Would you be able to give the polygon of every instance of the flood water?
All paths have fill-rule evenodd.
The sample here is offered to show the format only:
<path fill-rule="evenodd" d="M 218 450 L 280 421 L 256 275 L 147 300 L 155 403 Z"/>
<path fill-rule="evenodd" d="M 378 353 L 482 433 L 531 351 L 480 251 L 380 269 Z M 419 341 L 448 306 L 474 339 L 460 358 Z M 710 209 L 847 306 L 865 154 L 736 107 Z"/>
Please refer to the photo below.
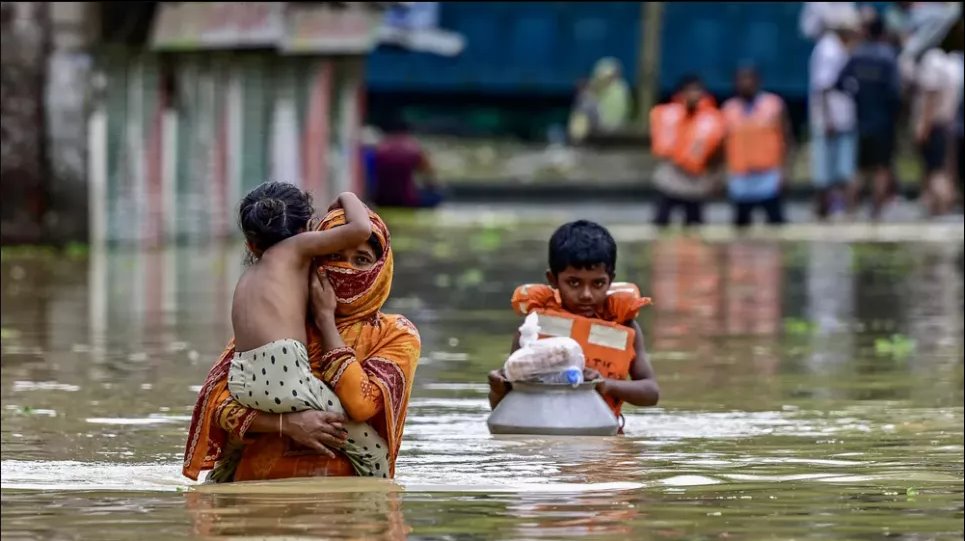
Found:
<path fill-rule="evenodd" d="M 393 293 L 386 311 L 404 313 L 421 329 L 423 348 L 395 482 L 320 479 L 234 485 L 199 491 L 179 473 L 189 416 L 198 387 L 229 336 L 228 303 L 242 263 L 240 243 L 145 249 L 117 248 L 61 257 L 6 251 L 2 265 L 2 538 L 19 539 L 329 538 L 334 539 L 721 539 L 962 539 L 963 527 L 963 225 L 796 227 L 738 237 L 726 227 L 708 227 L 696 235 L 663 235 L 604 211 L 601 216 L 619 242 L 618 278 L 636 282 L 655 302 L 640 318 L 663 395 L 658 408 L 626 408 L 626 437 L 609 438 L 490 437 L 485 373 L 503 362 L 518 320 L 510 311 L 508 298 L 516 284 L 543 279 L 546 240 L 565 215 L 509 216 L 466 212 L 388 215 L 398 262 Z"/>

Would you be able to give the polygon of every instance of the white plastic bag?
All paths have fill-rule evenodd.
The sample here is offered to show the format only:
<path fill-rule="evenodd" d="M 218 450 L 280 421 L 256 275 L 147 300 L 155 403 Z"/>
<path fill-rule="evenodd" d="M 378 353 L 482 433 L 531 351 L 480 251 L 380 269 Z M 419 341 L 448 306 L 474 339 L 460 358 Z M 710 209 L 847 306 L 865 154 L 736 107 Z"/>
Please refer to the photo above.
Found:
<path fill-rule="evenodd" d="M 520 328 L 520 349 L 511 354 L 504 366 L 506 376 L 509 381 L 535 381 L 546 375 L 557 374 L 571 368 L 578 368 L 581 372 L 585 365 L 585 359 L 580 344 L 570 337 L 553 337 L 539 340 L 538 316 L 534 313 L 530 313 Z"/>
<path fill-rule="evenodd" d="M 519 344 L 522 349 L 530 346 L 538 340 L 538 334 L 541 329 L 538 323 L 538 315 L 534 312 L 529 314 L 528 314 L 523 323 L 519 328 L 520 335 Z"/>

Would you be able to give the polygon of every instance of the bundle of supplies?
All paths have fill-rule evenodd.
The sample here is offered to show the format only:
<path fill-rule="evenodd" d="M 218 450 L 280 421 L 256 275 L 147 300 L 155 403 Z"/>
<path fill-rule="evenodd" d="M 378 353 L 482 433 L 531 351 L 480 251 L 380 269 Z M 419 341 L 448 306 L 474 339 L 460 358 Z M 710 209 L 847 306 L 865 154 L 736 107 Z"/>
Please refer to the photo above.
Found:
<path fill-rule="evenodd" d="M 506 361 L 504 367 L 506 378 L 512 382 L 536 382 L 550 384 L 578 385 L 583 382 L 583 372 L 585 361 L 581 346 L 574 339 L 567 337 L 553 337 L 540 339 L 538 335 L 540 330 L 537 313 L 530 313 L 520 328 L 519 348 Z"/>

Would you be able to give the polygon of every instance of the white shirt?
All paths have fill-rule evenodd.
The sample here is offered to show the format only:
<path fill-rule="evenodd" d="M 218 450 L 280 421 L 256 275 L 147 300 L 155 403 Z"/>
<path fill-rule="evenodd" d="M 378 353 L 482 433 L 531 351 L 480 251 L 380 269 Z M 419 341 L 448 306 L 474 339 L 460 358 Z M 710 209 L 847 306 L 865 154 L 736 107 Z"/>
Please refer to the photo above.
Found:
<path fill-rule="evenodd" d="M 827 28 L 829 18 L 833 16 L 833 11 L 837 9 L 851 8 L 855 9 L 855 2 L 805 2 L 799 20 L 799 28 L 802 34 L 807 38 L 812 40 L 816 40 L 820 38 Z"/>
<path fill-rule="evenodd" d="M 915 72 L 915 81 L 917 89 L 913 110 L 913 118 L 920 119 L 926 92 L 938 92 L 938 103 L 935 111 L 934 122 L 940 125 L 950 125 L 955 119 L 962 93 L 963 79 L 963 66 L 960 53 L 946 53 L 938 48 L 928 50 L 923 56 Z"/>
<path fill-rule="evenodd" d="M 821 39 L 812 52 L 809 65 L 809 117 L 811 130 L 823 131 L 825 127 L 824 101 L 821 95 L 827 90 L 833 88 L 850 55 L 844 44 L 836 33 L 828 32 Z M 828 114 L 835 129 L 839 131 L 850 131 L 855 128 L 856 116 L 854 100 L 847 94 L 838 90 L 832 90 L 827 98 L 829 110 Z"/>

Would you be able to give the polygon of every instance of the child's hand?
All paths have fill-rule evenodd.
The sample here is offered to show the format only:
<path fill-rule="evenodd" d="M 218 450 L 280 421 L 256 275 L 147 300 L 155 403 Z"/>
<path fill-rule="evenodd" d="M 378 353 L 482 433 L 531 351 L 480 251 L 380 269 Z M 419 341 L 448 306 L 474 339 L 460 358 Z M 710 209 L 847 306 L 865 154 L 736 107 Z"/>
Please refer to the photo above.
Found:
<path fill-rule="evenodd" d="M 488 375 L 488 379 L 491 386 L 498 387 L 505 387 L 509 383 L 502 372 L 502 370 L 491 370 Z"/>
<path fill-rule="evenodd" d="M 488 380 L 490 387 L 489 397 L 491 408 L 494 409 L 498 404 L 512 388 L 511 384 L 505 377 L 501 370 L 492 370 L 488 375 Z"/>
<path fill-rule="evenodd" d="M 358 196 L 351 192 L 344 192 L 338 195 L 329 207 L 328 210 L 330 212 L 337 209 L 344 208 L 344 201 L 349 198 L 361 202 Z"/>
<path fill-rule="evenodd" d="M 604 379 L 600 372 L 594 369 L 590 368 L 583 368 L 583 378 L 585 382 L 590 382 Z"/>

